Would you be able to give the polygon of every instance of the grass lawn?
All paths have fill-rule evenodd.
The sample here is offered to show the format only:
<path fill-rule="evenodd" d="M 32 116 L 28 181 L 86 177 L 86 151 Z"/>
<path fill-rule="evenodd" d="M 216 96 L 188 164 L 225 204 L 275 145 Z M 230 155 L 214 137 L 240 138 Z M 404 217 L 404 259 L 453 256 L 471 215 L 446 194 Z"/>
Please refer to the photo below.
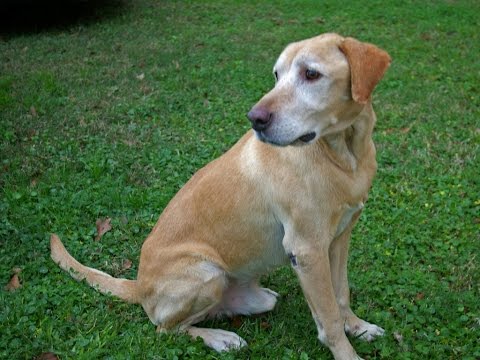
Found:
<path fill-rule="evenodd" d="M 480 190 L 480 52 L 479 1 L 266 1 L 262 2 L 212 1 L 101 1 L 79 2 L 79 16 L 69 10 L 61 22 L 50 24 L 39 9 L 19 28 L 3 23 L 0 50 L 0 359 L 31 359 L 49 351 L 63 359 L 332 359 L 330 352 L 317 341 L 316 329 L 294 273 L 287 267 L 265 277 L 262 282 L 282 295 L 274 312 L 262 316 L 211 321 L 205 324 L 237 332 L 249 343 L 248 349 L 220 355 L 204 347 L 201 341 L 179 335 L 157 334 L 140 306 L 127 304 L 74 281 L 49 259 L 49 233 L 57 232 L 75 257 L 89 265 L 121 277 L 135 278 L 141 244 L 167 203 L 197 169 L 226 151 L 250 126 L 244 114 L 273 85 L 272 66 L 285 44 L 330 30 L 376 44 L 390 52 L 394 62 L 375 92 L 374 103 L 378 119 L 375 135 L 379 168 L 365 211 L 353 234 L 349 265 L 353 308 L 358 315 L 385 328 L 386 336 L 371 343 L 351 339 L 358 353 L 366 359 L 480 359 L 480 314 L 479 310 Z M 97 218 L 111 217 L 112 230 L 95 242 Z M 3 290 L 15 271 L 22 286 L 14 291 Z"/>

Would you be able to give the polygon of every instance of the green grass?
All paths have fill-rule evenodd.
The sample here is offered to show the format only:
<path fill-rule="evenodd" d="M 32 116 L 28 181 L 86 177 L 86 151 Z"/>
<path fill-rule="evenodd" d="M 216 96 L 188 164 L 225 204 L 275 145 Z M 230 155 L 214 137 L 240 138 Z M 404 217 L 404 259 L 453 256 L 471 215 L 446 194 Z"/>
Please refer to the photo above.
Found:
<path fill-rule="evenodd" d="M 368 344 L 352 338 L 355 349 L 366 359 L 479 359 L 480 315 L 479 311 L 480 155 L 480 61 L 478 19 L 480 7 L 477 1 L 321 1 L 270 1 L 257 4 L 231 1 L 188 2 L 142 0 L 90 3 L 88 14 L 57 26 L 39 24 L 2 34 L 0 43 L 0 284 L 7 284 L 16 266 L 21 268 L 22 287 L 14 292 L 0 291 L 0 358 L 29 359 L 49 351 L 65 359 L 332 359 L 331 353 L 316 340 L 316 329 L 292 271 L 287 267 L 265 277 L 263 283 L 282 295 L 277 307 L 272 313 L 239 321 L 219 320 L 206 324 L 236 331 L 249 342 L 249 348 L 232 354 L 217 354 L 185 336 L 158 335 L 141 308 L 95 292 L 83 283 L 76 283 L 50 260 L 48 246 L 50 232 L 57 232 L 78 260 L 118 276 L 135 278 L 141 244 L 168 201 L 198 168 L 223 153 L 249 128 L 244 114 L 273 84 L 271 69 L 276 58 L 287 43 L 331 30 L 377 44 L 391 54 L 394 62 L 376 91 L 374 103 L 378 118 L 374 139 L 377 145 L 379 168 L 365 212 L 353 234 L 350 267 L 353 307 L 359 315 L 386 328 L 386 336 Z M 99 242 L 94 242 L 96 218 L 111 216 L 113 227 Z M 121 264 L 126 258 L 134 261 L 131 269 L 123 270 Z"/>

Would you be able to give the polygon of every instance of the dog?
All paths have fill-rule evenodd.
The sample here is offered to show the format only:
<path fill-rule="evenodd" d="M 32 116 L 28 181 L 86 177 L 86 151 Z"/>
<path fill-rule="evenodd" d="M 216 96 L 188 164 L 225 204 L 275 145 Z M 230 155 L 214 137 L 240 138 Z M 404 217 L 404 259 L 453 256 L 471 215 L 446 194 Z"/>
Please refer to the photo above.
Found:
<path fill-rule="evenodd" d="M 372 133 L 376 119 L 371 102 L 371 94 L 392 61 L 388 53 L 369 43 L 331 33 L 289 44 L 280 55 L 274 67 L 275 85 L 247 114 L 253 127 L 227 152 L 198 171 L 179 191 L 166 207 L 142 246 L 137 280 L 115 278 L 101 271 L 82 265 L 69 254 L 56 234 L 51 234 L 51 256 L 56 263 L 78 280 L 85 280 L 100 291 L 140 305 L 159 331 L 181 331 L 202 339 L 206 345 L 218 351 L 225 351 L 246 346 L 246 342 L 234 332 L 192 326 L 207 317 L 256 314 L 273 310 L 278 294 L 259 285 L 259 276 L 289 262 L 297 275 L 317 327 L 319 340 L 328 347 L 337 360 L 360 359 L 345 334 L 357 336 L 368 341 L 384 334 L 384 330 L 357 317 L 351 309 L 347 272 L 347 260 L 350 234 L 362 210 L 377 167 Z"/>

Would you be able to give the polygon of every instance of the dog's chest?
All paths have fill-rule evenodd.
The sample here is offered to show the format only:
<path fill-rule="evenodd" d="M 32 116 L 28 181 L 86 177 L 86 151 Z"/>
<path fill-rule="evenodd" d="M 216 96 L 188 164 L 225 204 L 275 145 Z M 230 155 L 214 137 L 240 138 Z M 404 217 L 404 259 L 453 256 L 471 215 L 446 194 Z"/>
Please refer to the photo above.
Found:
<path fill-rule="evenodd" d="M 353 216 L 360 210 L 364 207 L 364 203 L 363 202 L 359 202 L 359 203 L 353 206 L 346 206 L 344 211 L 337 226 L 337 231 L 336 229 L 335 237 L 341 234 L 348 226 L 352 220 Z"/>
<path fill-rule="evenodd" d="M 278 224 L 273 231 L 268 234 L 265 238 L 256 240 L 264 243 L 263 250 L 259 253 L 253 254 L 249 261 L 245 263 L 240 267 L 234 270 L 234 271 L 231 275 L 236 278 L 242 280 L 249 280 L 253 278 L 256 278 L 271 271 L 284 264 L 288 263 L 288 257 L 285 252 L 282 242 L 284 235 L 284 230 L 282 225 Z"/>

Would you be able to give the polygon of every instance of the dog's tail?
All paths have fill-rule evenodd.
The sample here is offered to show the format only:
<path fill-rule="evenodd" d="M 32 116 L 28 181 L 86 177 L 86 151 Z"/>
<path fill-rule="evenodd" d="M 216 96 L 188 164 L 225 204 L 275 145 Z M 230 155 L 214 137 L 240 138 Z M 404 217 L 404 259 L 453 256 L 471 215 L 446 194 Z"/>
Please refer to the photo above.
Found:
<path fill-rule="evenodd" d="M 85 279 L 88 284 L 105 294 L 111 294 L 124 300 L 131 303 L 138 303 L 139 301 L 137 290 L 137 284 L 136 280 L 132 280 L 115 278 L 106 273 L 100 271 L 83 265 L 71 256 L 66 249 L 60 239 L 56 234 L 52 234 L 50 239 L 51 257 L 61 268 L 70 273 L 71 276 L 77 280 L 80 281 Z"/>

